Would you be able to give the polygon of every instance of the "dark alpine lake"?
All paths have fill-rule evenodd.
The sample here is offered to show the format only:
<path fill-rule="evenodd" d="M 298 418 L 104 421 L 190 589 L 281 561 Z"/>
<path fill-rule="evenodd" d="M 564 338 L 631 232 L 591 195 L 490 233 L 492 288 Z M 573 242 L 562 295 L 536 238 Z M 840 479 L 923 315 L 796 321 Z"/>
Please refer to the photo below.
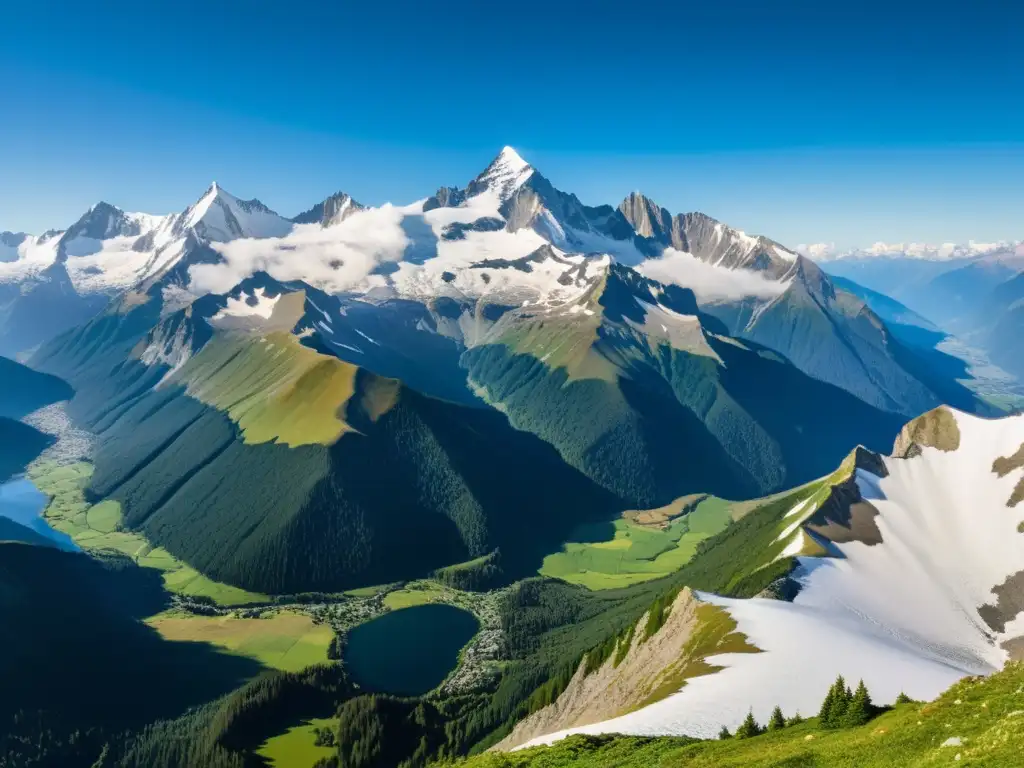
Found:
<path fill-rule="evenodd" d="M 403 695 L 417 695 L 425 693 L 440 684 L 456 665 L 459 652 L 478 630 L 479 623 L 473 614 L 462 609 L 442 604 L 429 604 L 389 612 L 350 631 L 344 656 L 351 678 L 367 690 Z"/>

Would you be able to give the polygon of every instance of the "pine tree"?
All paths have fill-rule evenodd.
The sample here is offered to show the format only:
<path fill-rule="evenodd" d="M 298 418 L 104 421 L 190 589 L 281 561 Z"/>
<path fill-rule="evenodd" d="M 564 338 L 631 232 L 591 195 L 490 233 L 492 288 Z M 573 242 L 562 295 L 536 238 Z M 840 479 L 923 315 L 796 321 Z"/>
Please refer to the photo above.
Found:
<path fill-rule="evenodd" d="M 895 703 L 898 704 L 905 704 L 915 702 L 906 693 L 901 691 L 896 698 Z"/>
<path fill-rule="evenodd" d="M 797 712 L 795 714 L 786 720 L 786 726 L 788 727 L 798 725 L 804 722 L 804 718 L 799 714 L 801 713 Z"/>
<path fill-rule="evenodd" d="M 748 738 L 759 735 L 763 732 L 761 728 L 756 721 L 750 709 L 747 716 L 741 725 L 737 729 L 736 734 L 736 738 Z"/>
<path fill-rule="evenodd" d="M 826 696 L 819 714 L 820 723 L 822 727 L 832 729 L 842 727 L 845 715 L 853 696 L 843 677 L 839 675 Z"/>
<path fill-rule="evenodd" d="M 818 715 L 821 727 L 826 728 L 830 728 L 833 716 L 833 711 L 835 704 L 835 685 L 833 684 L 829 689 L 823 702 Z"/>
<path fill-rule="evenodd" d="M 718 735 L 718 739 L 728 739 L 732 737 L 732 735 L 729 730 L 726 726 L 722 726 L 722 727 Z"/>
<path fill-rule="evenodd" d="M 873 707 L 868 691 L 862 679 L 852 697 L 844 715 L 842 724 L 846 727 L 856 727 L 864 724 L 868 722 L 872 715 Z"/>
<path fill-rule="evenodd" d="M 780 707 L 776 706 L 772 712 L 767 725 L 767 730 L 772 731 L 780 730 L 786 726 L 786 722 Z"/>

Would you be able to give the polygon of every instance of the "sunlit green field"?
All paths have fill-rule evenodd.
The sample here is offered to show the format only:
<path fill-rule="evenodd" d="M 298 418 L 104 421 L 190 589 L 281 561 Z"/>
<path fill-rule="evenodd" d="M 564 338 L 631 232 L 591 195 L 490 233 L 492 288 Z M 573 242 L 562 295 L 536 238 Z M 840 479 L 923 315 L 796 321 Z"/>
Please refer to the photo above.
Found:
<path fill-rule="evenodd" d="M 325 719 L 313 719 L 291 728 L 284 733 L 268 740 L 257 750 L 257 754 L 265 758 L 276 768 L 311 768 L 320 759 L 338 753 L 335 747 L 316 747 L 314 728 L 331 728 L 336 726 L 336 721 Z"/>
<path fill-rule="evenodd" d="M 174 641 L 206 642 L 226 651 L 251 658 L 268 667 L 286 671 L 297 671 L 309 666 L 327 661 L 327 650 L 333 638 L 333 632 L 327 624 L 315 625 L 307 615 L 285 611 L 280 611 L 264 618 L 238 618 L 226 616 L 201 616 L 170 612 L 158 615 L 147 620 L 164 638 Z"/>
<path fill-rule="evenodd" d="M 663 528 L 637 524 L 625 519 L 615 520 L 613 538 L 608 538 L 608 524 L 580 525 L 573 534 L 575 539 L 564 545 L 562 551 L 546 557 L 540 570 L 541 575 L 557 578 L 596 590 L 622 587 L 660 577 L 677 570 L 692 558 L 699 542 L 723 530 L 732 520 L 728 502 L 708 497 L 690 513 L 673 521 Z"/>

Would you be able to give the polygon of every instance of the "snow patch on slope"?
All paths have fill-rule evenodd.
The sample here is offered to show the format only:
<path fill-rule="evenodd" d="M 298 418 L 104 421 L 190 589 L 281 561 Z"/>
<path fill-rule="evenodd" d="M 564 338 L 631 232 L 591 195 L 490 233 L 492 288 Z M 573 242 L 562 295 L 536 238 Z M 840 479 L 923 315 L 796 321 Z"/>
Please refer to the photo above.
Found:
<path fill-rule="evenodd" d="M 36 276 L 54 263 L 57 257 L 57 247 L 61 236 L 57 234 L 49 237 L 40 237 L 29 235 L 16 247 L 3 246 L 4 250 L 3 259 L 0 259 L 0 283 L 17 282 Z"/>
<path fill-rule="evenodd" d="M 982 604 L 995 602 L 993 588 L 1024 567 L 1024 537 L 1017 530 L 1024 518 L 1024 504 L 1011 509 L 1006 503 L 1024 471 L 1018 468 L 1000 479 L 991 469 L 994 458 L 1012 455 L 1024 442 L 1024 415 L 989 421 L 955 412 L 961 438 L 960 449 L 948 452 L 926 447 L 913 459 L 884 459 L 889 475 L 881 479 L 858 468 L 857 483 L 863 496 L 878 510 L 877 524 L 883 543 L 871 545 L 857 541 L 835 544 L 841 558 L 801 558 L 796 576 L 804 587 L 792 603 L 767 599 L 730 599 L 704 593 L 700 598 L 726 608 L 748 640 L 764 652 L 756 654 L 723 654 L 707 659 L 724 670 L 689 680 L 680 692 L 651 706 L 606 722 L 544 736 L 530 743 L 550 743 L 571 733 L 680 734 L 712 738 L 722 725 L 734 728 L 750 710 L 763 723 L 777 703 L 786 714 L 814 715 L 837 673 L 851 680 L 863 679 L 878 703 L 890 703 L 902 691 L 917 699 L 932 699 L 963 675 L 989 674 L 1002 666 L 1008 656 L 999 644 L 1024 632 L 1024 613 L 1012 619 L 1000 635 L 989 629 L 977 610 Z"/>
<path fill-rule="evenodd" d="M 226 305 L 215 314 L 212 319 L 214 321 L 228 317 L 260 317 L 264 319 L 269 319 L 273 313 L 274 308 L 281 296 L 267 296 L 264 288 L 256 288 L 254 292 L 249 295 L 243 294 L 236 298 L 229 295 L 226 299 Z"/>

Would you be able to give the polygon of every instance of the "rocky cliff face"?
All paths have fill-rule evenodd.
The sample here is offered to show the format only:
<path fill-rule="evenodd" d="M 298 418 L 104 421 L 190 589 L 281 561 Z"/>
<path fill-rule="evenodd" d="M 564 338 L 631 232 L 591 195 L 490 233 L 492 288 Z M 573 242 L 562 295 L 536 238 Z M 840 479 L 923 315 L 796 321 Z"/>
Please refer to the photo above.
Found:
<path fill-rule="evenodd" d="M 669 607 L 663 626 L 649 637 L 645 637 L 649 615 L 643 616 L 599 668 L 588 673 L 586 659 L 582 662 L 566 689 L 555 702 L 518 723 L 510 735 L 497 745 L 494 750 L 507 751 L 542 736 L 566 729 L 601 722 L 651 704 L 675 693 L 686 684 L 687 679 L 717 670 L 704 661 L 704 657 L 723 652 L 758 652 L 734 631 L 735 626 L 720 608 L 700 601 L 689 588 L 684 588 Z"/>

